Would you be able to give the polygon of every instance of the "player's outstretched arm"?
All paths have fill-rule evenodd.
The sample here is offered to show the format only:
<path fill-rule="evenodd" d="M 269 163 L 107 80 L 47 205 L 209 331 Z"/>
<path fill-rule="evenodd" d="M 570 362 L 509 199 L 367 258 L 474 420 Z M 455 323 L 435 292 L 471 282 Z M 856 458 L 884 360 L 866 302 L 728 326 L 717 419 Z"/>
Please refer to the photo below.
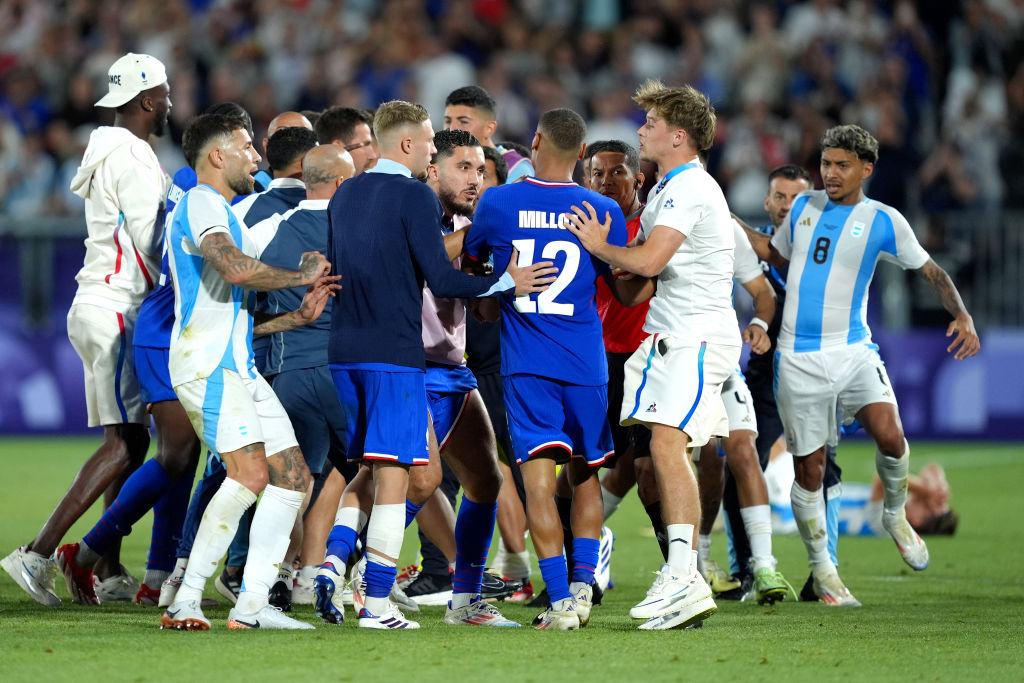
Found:
<path fill-rule="evenodd" d="M 655 226 L 647 240 L 635 247 L 620 247 L 608 243 L 607 239 L 612 223 L 611 214 L 606 211 L 603 222 L 599 220 L 595 209 L 589 202 L 583 201 L 583 208 L 571 206 L 572 214 L 567 214 L 564 226 L 578 238 L 585 249 L 596 257 L 618 269 L 648 278 L 657 276 L 664 268 L 685 239 L 685 235 L 679 231 L 660 225 Z"/>
<path fill-rule="evenodd" d="M 960 360 L 976 355 L 980 349 L 980 340 L 971 317 L 967 310 L 957 289 L 948 274 L 930 258 L 918 271 L 937 295 L 942 305 L 954 318 L 947 329 L 946 337 L 954 337 L 946 352 L 954 352 L 955 359 Z"/>
<path fill-rule="evenodd" d="M 742 227 L 754 251 L 759 259 L 768 263 L 778 269 L 784 268 L 788 266 L 788 260 L 777 251 L 771 243 L 771 237 L 758 231 L 747 224 L 734 214 L 731 214 L 732 218 Z"/>
<path fill-rule="evenodd" d="M 323 312 L 329 299 L 336 296 L 336 292 L 340 290 L 341 286 L 338 282 L 342 276 L 323 276 L 311 285 L 304 295 L 299 308 L 294 311 L 270 315 L 257 311 L 253 311 L 254 323 L 253 332 L 254 336 L 266 335 L 286 331 L 315 322 Z"/>
<path fill-rule="evenodd" d="M 326 258 L 318 252 L 307 252 L 303 254 L 297 271 L 292 271 L 267 265 L 242 253 L 226 233 L 218 232 L 207 235 L 201 242 L 200 249 L 203 255 L 228 283 L 250 289 L 268 291 L 310 285 L 329 272 L 330 265 Z"/>
<path fill-rule="evenodd" d="M 776 300 L 774 291 L 764 274 L 742 284 L 754 300 L 754 317 L 743 333 L 743 341 L 749 345 L 752 352 L 762 354 L 770 350 L 771 342 L 767 333 L 767 327 L 774 318 L 776 309 Z"/>

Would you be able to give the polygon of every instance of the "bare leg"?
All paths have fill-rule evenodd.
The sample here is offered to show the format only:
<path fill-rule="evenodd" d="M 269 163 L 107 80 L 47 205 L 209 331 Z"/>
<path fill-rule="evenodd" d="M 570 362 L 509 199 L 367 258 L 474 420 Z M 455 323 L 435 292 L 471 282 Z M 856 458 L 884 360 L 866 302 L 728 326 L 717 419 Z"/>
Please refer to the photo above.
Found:
<path fill-rule="evenodd" d="M 67 492 L 62 498 L 34 540 L 26 548 L 49 558 L 53 553 L 68 530 L 89 508 L 112 483 L 116 481 L 132 462 L 141 462 L 149 446 L 150 439 L 146 426 L 138 424 L 104 426 L 104 439 L 101 445 L 80 469 Z"/>

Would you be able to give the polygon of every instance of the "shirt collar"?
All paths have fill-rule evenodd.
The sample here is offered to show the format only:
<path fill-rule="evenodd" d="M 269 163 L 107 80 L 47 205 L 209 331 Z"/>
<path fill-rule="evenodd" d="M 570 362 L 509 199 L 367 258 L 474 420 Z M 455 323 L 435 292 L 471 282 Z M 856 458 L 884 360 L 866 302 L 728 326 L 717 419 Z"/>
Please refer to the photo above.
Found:
<path fill-rule="evenodd" d="M 324 210 L 328 209 L 329 199 L 306 199 L 299 202 L 297 208 L 304 210 Z"/>
<path fill-rule="evenodd" d="M 411 178 L 412 174 L 411 170 L 404 165 L 396 161 L 390 159 L 380 158 L 374 167 L 365 171 L 368 173 L 385 173 L 401 175 Z"/>
<path fill-rule="evenodd" d="M 288 188 L 305 188 L 303 181 L 299 179 L 286 177 L 284 178 L 276 178 L 271 181 L 267 189 Z"/>

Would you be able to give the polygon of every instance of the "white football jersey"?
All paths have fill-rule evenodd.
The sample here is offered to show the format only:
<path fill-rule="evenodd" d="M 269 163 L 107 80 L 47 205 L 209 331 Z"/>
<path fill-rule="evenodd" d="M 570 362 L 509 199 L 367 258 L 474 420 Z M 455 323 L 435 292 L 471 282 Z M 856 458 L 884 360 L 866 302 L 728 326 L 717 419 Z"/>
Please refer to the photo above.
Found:
<path fill-rule="evenodd" d="M 169 263 L 175 294 L 175 319 L 170 342 L 169 372 L 173 386 L 210 376 L 218 366 L 234 371 L 243 377 L 255 378 L 252 345 L 251 291 L 228 283 L 202 255 L 200 248 L 202 240 L 214 233 L 227 233 L 235 245 L 246 255 L 255 258 L 257 250 L 246 226 L 232 211 L 224 197 L 207 185 L 200 185 L 187 192 L 175 208 L 168 225 L 167 236 Z"/>
<path fill-rule="evenodd" d="M 715 180 L 698 164 L 692 162 L 670 172 L 652 192 L 641 218 L 640 240 L 645 242 L 658 224 L 685 234 L 685 239 L 657 278 L 657 287 L 643 329 L 649 333 L 659 333 L 696 342 L 709 341 L 725 345 L 740 346 L 741 340 L 732 300 L 735 249 L 734 224 L 722 191 Z"/>
<path fill-rule="evenodd" d="M 778 345 L 779 350 L 802 352 L 847 346 L 871 339 L 866 317 L 869 286 L 879 259 L 896 263 L 905 269 L 919 269 L 928 262 L 930 256 L 920 245 L 905 218 L 893 208 L 871 199 L 865 199 L 852 206 L 836 205 L 829 201 L 825 191 L 811 191 L 797 196 L 787 220 L 774 234 L 771 243 L 781 255 L 789 260 L 787 293 Z"/>

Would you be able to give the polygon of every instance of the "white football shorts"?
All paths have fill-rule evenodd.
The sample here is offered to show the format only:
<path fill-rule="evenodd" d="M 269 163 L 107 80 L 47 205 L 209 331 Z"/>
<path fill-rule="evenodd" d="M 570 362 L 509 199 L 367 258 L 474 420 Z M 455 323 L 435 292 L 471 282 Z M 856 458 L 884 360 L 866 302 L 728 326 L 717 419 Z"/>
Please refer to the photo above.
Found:
<path fill-rule="evenodd" d="M 79 303 L 71 307 L 67 316 L 68 338 L 83 363 L 87 410 L 89 427 L 123 424 L 148 424 L 149 420 L 141 395 L 139 383 L 134 369 L 133 333 L 137 307 L 126 313 L 121 313 L 91 304 Z"/>
<path fill-rule="evenodd" d="M 876 344 L 868 342 L 840 348 L 798 353 L 789 351 L 777 351 L 775 367 L 777 387 L 776 394 L 778 408 L 784 427 L 788 450 L 798 456 L 805 456 L 826 445 L 837 445 L 840 419 L 844 424 L 852 421 L 859 410 L 872 403 L 897 403 Z"/>
<path fill-rule="evenodd" d="M 255 443 L 263 443 L 266 455 L 271 456 L 298 444 L 292 426 L 284 408 L 265 379 L 258 375 L 255 379 L 245 378 L 233 371 L 218 367 L 210 377 L 184 383 L 174 388 L 197 434 L 210 450 L 218 454 L 231 452 Z"/>
<path fill-rule="evenodd" d="M 678 428 L 690 437 L 689 447 L 701 447 L 714 436 L 727 436 L 730 427 L 721 396 L 721 387 L 734 371 L 739 361 L 740 348 L 708 342 L 695 343 L 655 333 L 646 339 L 626 363 L 621 423 L 624 427 L 633 424 L 663 424 Z"/>

